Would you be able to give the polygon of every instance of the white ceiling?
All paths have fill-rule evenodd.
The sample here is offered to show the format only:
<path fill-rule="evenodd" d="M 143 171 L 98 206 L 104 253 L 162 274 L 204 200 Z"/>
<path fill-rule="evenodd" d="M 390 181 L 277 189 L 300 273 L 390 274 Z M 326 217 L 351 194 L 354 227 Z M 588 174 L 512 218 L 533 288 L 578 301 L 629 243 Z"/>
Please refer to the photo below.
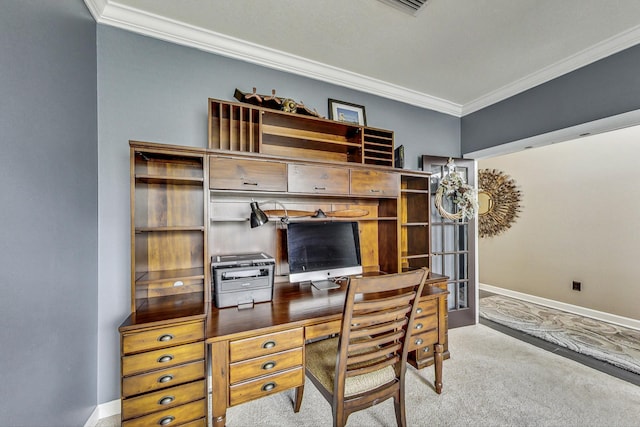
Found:
<path fill-rule="evenodd" d="M 226 56 L 356 89 L 457 116 L 467 114 L 624 49 L 640 43 L 640 0 L 431 0 L 414 16 L 374 0 L 84 0 L 98 22 Z"/>

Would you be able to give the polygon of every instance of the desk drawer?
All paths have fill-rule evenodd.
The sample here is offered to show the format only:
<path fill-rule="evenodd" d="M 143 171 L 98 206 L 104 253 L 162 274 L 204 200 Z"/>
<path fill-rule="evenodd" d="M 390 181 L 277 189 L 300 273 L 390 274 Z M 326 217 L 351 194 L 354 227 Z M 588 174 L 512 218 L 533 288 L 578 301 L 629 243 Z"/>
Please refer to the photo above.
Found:
<path fill-rule="evenodd" d="M 122 342 L 122 350 L 123 354 L 128 354 L 157 349 L 204 339 L 204 323 L 201 321 L 189 323 L 177 324 L 123 335 Z"/>
<path fill-rule="evenodd" d="M 253 359 L 248 360 L 231 364 L 230 369 L 230 383 L 232 384 L 253 378 L 296 367 L 302 366 L 303 360 L 303 353 L 302 348 L 294 348 L 294 349 Z"/>
<path fill-rule="evenodd" d="M 211 189 L 239 190 L 258 191 L 274 191 L 287 192 L 287 164 L 278 162 L 247 159 L 226 158 L 212 157 L 209 162 L 210 168 L 210 172 L 209 176 L 210 180 L 209 185 Z"/>
<path fill-rule="evenodd" d="M 122 380 L 122 395 L 126 397 L 157 390 L 189 382 L 203 378 L 205 371 L 205 366 L 204 361 L 200 361 L 179 366 L 124 378 Z"/>
<path fill-rule="evenodd" d="M 182 385 L 128 399 L 123 400 L 122 405 L 122 419 L 125 420 L 149 414 L 161 410 L 165 410 L 188 403 L 192 401 L 202 399 L 206 397 L 206 387 L 205 380 L 202 380 Z"/>
<path fill-rule="evenodd" d="M 437 299 L 431 299 L 429 300 L 423 300 L 418 302 L 418 308 L 416 312 L 416 317 L 421 317 L 429 315 L 437 315 Z"/>
<path fill-rule="evenodd" d="M 349 194 L 349 171 L 345 168 L 327 167 L 293 164 L 289 164 L 288 169 L 288 191 L 294 193 L 331 194 Z"/>
<path fill-rule="evenodd" d="M 122 376 L 128 376 L 156 369 L 163 369 L 185 363 L 204 359 L 204 342 L 197 342 L 189 344 L 152 351 L 123 357 L 122 360 Z"/>
<path fill-rule="evenodd" d="M 421 333 L 423 331 L 427 331 L 432 329 L 436 329 L 438 325 L 438 321 L 437 316 L 433 315 L 428 316 L 415 318 L 413 322 L 412 329 L 412 333 L 413 335 Z"/>
<path fill-rule="evenodd" d="M 269 395 L 295 387 L 300 386 L 304 384 L 304 367 L 299 367 L 294 369 L 276 374 L 237 384 L 230 387 L 230 406 L 232 406 Z"/>
<path fill-rule="evenodd" d="M 262 356 L 302 346 L 303 344 L 303 328 L 296 328 L 298 329 L 289 330 L 230 342 L 230 361 L 235 362 Z"/>
<path fill-rule="evenodd" d="M 419 334 L 413 333 L 410 338 L 409 352 L 432 344 L 437 343 L 438 339 L 438 332 L 437 327 L 436 329 L 428 330 Z"/>
<path fill-rule="evenodd" d="M 397 197 L 400 190 L 400 177 L 399 173 L 364 170 L 359 170 L 351 169 L 350 191 L 352 195 L 387 197 Z"/>
<path fill-rule="evenodd" d="M 326 323 L 323 323 L 305 327 L 305 340 L 309 340 L 323 337 L 328 336 L 334 334 L 339 334 L 342 323 L 342 320 L 337 320 Z"/>
<path fill-rule="evenodd" d="M 205 421 L 206 411 L 207 399 L 202 399 L 197 401 L 165 410 L 160 412 L 122 422 L 122 427 L 142 427 L 168 425 L 174 426 L 175 425 L 206 425 Z"/>

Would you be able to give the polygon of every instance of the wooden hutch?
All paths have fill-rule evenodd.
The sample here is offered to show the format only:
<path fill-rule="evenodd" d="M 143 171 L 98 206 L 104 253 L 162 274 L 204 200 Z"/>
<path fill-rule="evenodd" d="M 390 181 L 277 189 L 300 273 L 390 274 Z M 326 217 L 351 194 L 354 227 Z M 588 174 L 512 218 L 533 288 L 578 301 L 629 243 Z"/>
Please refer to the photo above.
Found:
<path fill-rule="evenodd" d="M 304 340 L 333 331 L 340 321 L 340 301 L 329 304 L 297 288 L 294 297 L 287 276 L 288 267 L 283 244 L 285 225 L 276 219 L 259 228 L 249 228 L 250 201 L 259 201 L 261 208 L 333 212 L 359 210 L 363 214 L 355 218 L 335 216 L 323 221 L 358 221 L 364 273 L 384 272 L 393 273 L 430 265 L 429 204 L 429 173 L 394 169 L 394 132 L 209 98 L 209 134 L 208 149 L 131 141 L 131 314 L 120 327 L 121 344 L 122 426 L 160 425 L 207 425 L 207 416 L 217 425 L 224 425 L 225 408 L 298 385 L 303 381 Z M 250 310 L 218 309 L 212 304 L 211 257 L 218 255 L 263 251 L 276 257 L 274 301 L 257 304 Z M 446 357 L 446 277 L 430 274 L 431 291 L 423 297 L 424 309 L 410 362 L 419 368 L 433 364 L 436 357 Z M 287 360 L 268 374 L 250 366 L 266 355 Z M 252 350 L 252 345 L 274 335 L 287 345 L 274 351 Z M 292 306 L 302 301 L 315 313 L 298 319 Z M 285 388 L 265 388 L 262 379 L 275 377 Z M 212 404 L 208 405 L 208 374 L 212 379 Z M 308 216 L 290 219 L 294 221 L 319 221 Z"/>

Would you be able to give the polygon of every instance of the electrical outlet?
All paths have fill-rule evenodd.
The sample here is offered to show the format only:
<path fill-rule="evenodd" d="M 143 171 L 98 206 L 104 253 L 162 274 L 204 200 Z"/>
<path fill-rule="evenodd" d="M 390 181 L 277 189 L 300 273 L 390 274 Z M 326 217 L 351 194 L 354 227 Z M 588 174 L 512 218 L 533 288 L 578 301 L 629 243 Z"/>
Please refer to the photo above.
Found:
<path fill-rule="evenodd" d="M 575 281 L 573 281 L 572 284 L 572 289 L 575 291 L 581 291 L 581 282 Z"/>

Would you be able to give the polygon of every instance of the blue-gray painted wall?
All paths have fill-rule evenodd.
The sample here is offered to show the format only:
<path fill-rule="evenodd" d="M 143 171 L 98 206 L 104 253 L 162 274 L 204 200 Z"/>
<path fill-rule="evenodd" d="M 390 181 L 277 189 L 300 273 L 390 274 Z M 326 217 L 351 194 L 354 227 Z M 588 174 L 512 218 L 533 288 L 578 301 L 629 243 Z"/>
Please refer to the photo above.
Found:
<path fill-rule="evenodd" d="M 0 7 L 0 172 L 1 179 L 0 245 L 0 426 L 83 425 L 94 409 L 97 399 L 97 325 L 98 299 L 97 242 L 98 238 L 97 173 L 96 24 L 81 0 L 38 1 L 4 0 Z"/>
<path fill-rule="evenodd" d="M 581 68 L 478 111 L 462 117 L 462 126 L 461 149 L 462 153 L 468 153 L 589 122 L 640 109 L 640 46 L 635 46 Z"/>

